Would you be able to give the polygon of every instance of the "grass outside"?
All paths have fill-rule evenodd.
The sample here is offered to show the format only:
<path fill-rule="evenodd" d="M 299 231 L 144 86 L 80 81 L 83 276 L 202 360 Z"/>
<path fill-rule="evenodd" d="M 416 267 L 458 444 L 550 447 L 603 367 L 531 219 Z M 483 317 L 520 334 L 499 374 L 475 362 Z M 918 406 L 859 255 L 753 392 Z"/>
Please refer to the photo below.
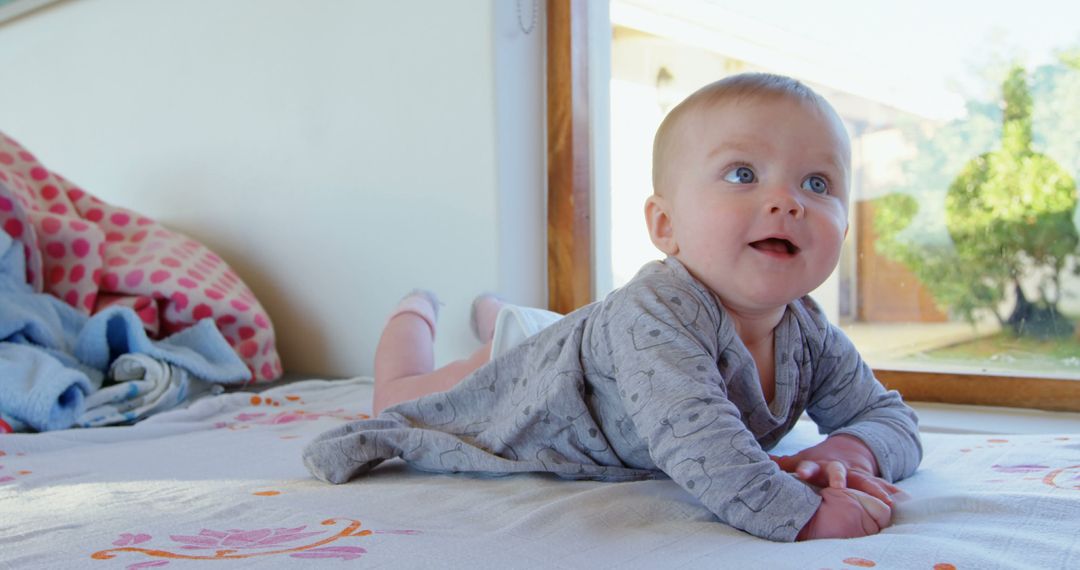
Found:
<path fill-rule="evenodd" d="M 1073 335 L 1061 338 L 1045 340 L 1029 337 L 1017 337 L 1007 330 L 949 346 L 910 354 L 899 362 L 931 366 L 944 365 L 981 369 L 990 372 L 1016 372 L 1074 376 L 1080 379 L 1080 337 Z"/>

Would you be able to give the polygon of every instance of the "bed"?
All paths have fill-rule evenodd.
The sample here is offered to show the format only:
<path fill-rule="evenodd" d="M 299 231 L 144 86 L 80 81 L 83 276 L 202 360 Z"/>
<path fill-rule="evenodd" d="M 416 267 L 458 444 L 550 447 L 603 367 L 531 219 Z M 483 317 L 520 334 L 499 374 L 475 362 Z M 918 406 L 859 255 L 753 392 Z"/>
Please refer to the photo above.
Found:
<path fill-rule="evenodd" d="M 617 483 L 566 481 L 546 475 L 518 475 L 493 479 L 419 472 L 394 459 L 366 477 L 338 487 L 314 480 L 301 462 L 301 448 L 320 432 L 369 415 L 372 385 L 368 377 L 344 380 L 303 380 L 267 389 L 205 396 L 185 408 L 159 413 L 135 425 L 0 436 L 0 568 L 312 567 L 459 568 L 892 568 L 940 570 L 970 568 L 1080 568 L 1080 434 L 1008 436 L 925 434 L 926 456 L 918 473 L 900 485 L 911 496 L 896 509 L 894 525 L 878 536 L 788 544 L 771 543 L 723 526 L 670 480 Z M 811 423 L 802 421 L 780 445 L 781 453 L 809 445 L 820 437 Z"/>

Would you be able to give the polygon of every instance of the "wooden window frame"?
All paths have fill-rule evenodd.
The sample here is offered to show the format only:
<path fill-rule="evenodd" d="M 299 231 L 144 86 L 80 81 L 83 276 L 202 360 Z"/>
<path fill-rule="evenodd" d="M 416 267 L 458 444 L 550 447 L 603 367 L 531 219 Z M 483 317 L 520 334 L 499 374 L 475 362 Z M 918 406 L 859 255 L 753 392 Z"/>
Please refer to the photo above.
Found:
<path fill-rule="evenodd" d="M 595 277 L 592 250 L 593 241 L 591 220 L 592 188 L 588 83 L 587 7 L 584 0 L 547 0 L 547 166 L 548 178 L 547 227 L 548 255 L 547 264 L 549 309 L 565 314 L 592 301 Z"/>
<path fill-rule="evenodd" d="M 547 82 L 548 262 L 549 308 L 565 314 L 592 301 L 595 273 L 592 256 L 593 240 L 590 209 L 593 195 L 590 154 L 590 115 L 588 91 L 588 12 L 585 0 L 547 0 Z M 1080 412 L 1080 381 L 1044 377 L 967 374 L 875 368 L 875 375 L 888 388 L 898 390 L 910 401 L 1030 408 L 1057 411 Z"/>

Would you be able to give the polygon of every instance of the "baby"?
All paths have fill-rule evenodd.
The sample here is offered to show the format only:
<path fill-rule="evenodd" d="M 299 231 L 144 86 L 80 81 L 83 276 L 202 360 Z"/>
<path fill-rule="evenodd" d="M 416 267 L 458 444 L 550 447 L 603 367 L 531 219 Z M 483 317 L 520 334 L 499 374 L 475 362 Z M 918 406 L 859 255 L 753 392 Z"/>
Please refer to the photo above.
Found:
<path fill-rule="evenodd" d="M 305 449 L 304 461 L 317 478 L 340 484 L 371 469 L 387 458 L 400 457 L 420 470 L 495 474 L 544 471 L 570 478 L 622 481 L 667 475 L 726 524 L 775 541 L 866 536 L 889 525 L 896 480 L 912 475 L 922 457 L 916 418 L 897 393 L 883 389 L 848 339 L 807 295 L 834 270 L 848 226 L 850 143 L 840 118 L 822 97 L 798 81 L 776 75 L 741 74 L 705 86 L 674 108 L 660 126 L 654 144 L 654 193 L 644 204 L 651 241 L 668 257 L 645 265 L 631 281 L 602 300 L 575 311 L 490 360 L 488 347 L 461 361 L 433 371 L 431 351 L 439 302 L 422 291 L 407 296 L 389 318 L 375 355 L 375 420 L 358 421 L 321 435 Z M 765 453 L 793 427 L 805 410 L 829 438 L 788 458 Z M 500 301 L 482 296 L 474 305 L 474 330 L 489 341 Z"/>

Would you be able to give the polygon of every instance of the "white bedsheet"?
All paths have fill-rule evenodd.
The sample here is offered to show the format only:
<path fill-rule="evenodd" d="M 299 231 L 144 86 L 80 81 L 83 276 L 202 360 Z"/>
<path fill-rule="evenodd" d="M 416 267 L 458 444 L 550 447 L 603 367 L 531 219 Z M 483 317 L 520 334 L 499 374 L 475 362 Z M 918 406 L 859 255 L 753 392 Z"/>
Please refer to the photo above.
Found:
<path fill-rule="evenodd" d="M 1045 436 L 1003 436 L 925 435 L 926 458 L 917 475 L 900 484 L 912 497 L 897 508 L 894 525 L 878 536 L 782 545 L 758 539 L 722 525 L 669 480 L 628 483 L 569 482 L 544 475 L 518 475 L 495 479 L 421 473 L 395 460 L 366 477 L 337 487 L 312 480 L 299 459 L 302 446 L 318 433 L 370 412 L 371 381 L 359 379 L 340 381 L 303 381 L 257 394 L 235 393 L 203 399 L 187 409 L 164 413 L 134 426 L 0 436 L 0 568 L 326 568 L 361 566 L 372 568 L 890 568 L 938 570 L 973 568 L 1080 568 L 1080 433 Z M 793 451 L 819 439 L 812 425 L 802 423 L 781 445 L 781 452 Z"/>

